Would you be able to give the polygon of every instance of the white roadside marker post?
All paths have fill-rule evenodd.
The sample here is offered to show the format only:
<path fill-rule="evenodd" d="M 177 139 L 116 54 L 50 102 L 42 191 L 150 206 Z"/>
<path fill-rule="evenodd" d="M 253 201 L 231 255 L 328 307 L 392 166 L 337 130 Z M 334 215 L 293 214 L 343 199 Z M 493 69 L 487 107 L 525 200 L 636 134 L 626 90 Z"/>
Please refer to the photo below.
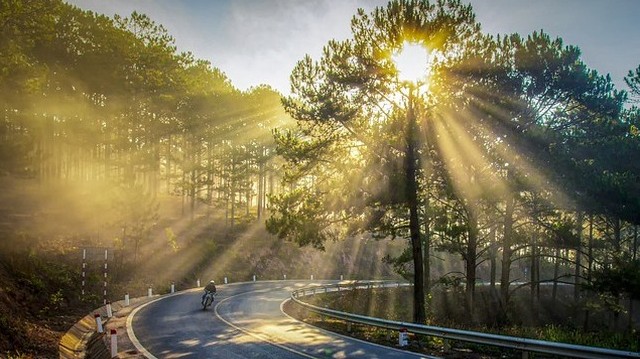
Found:
<path fill-rule="evenodd" d="M 408 333 L 406 328 L 401 328 L 399 332 L 399 336 L 398 343 L 400 347 L 403 347 L 408 345 Z"/>
<path fill-rule="evenodd" d="M 106 306 L 107 316 L 109 318 L 111 318 L 113 315 L 111 304 L 110 302 L 107 302 Z"/>
<path fill-rule="evenodd" d="M 104 331 L 102 321 L 100 316 L 101 315 L 97 313 L 93 316 L 95 317 L 97 332 L 99 333 L 103 333 Z"/>
<path fill-rule="evenodd" d="M 110 332 L 111 353 L 111 358 L 114 358 L 118 356 L 117 341 L 117 330 L 115 329 L 111 329 Z"/>

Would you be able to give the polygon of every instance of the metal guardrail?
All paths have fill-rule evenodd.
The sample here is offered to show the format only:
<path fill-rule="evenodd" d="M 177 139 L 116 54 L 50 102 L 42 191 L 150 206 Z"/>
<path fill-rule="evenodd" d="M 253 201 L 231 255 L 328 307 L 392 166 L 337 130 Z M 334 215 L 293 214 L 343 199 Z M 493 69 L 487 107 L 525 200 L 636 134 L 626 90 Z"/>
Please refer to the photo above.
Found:
<path fill-rule="evenodd" d="M 352 322 L 384 328 L 397 330 L 404 329 L 412 333 L 438 337 L 445 339 L 462 341 L 513 349 L 522 351 L 525 359 L 529 352 L 534 352 L 569 357 L 573 357 L 589 359 L 634 358 L 640 358 L 640 352 L 625 351 L 539 340 L 469 331 L 411 323 L 394 321 L 348 313 L 320 307 L 301 301 L 301 297 L 323 293 L 346 290 L 409 286 L 409 283 L 395 283 L 376 281 L 374 282 L 358 282 L 347 284 L 343 283 L 321 286 L 308 287 L 296 290 L 291 293 L 291 299 L 301 305 L 316 313 Z"/>

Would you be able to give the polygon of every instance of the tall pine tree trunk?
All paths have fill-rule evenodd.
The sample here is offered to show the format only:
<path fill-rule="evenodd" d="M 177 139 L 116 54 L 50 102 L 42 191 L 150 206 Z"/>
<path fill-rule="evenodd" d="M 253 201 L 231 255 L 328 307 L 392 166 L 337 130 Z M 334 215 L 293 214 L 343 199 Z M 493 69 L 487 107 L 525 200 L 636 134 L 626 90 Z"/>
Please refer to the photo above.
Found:
<path fill-rule="evenodd" d="M 583 213 L 579 212 L 577 215 L 577 238 L 575 262 L 574 283 L 574 291 L 573 295 L 574 299 L 574 306 L 575 310 L 574 318 L 578 319 L 579 312 L 579 308 L 578 304 L 580 300 L 581 294 L 581 267 L 582 247 L 583 217 Z"/>
<path fill-rule="evenodd" d="M 586 274 L 588 284 L 591 284 L 592 278 L 593 262 L 593 247 L 594 243 L 593 232 L 593 227 L 594 218 L 593 214 L 589 214 L 589 227 L 588 242 L 587 275 Z M 584 313 L 584 327 L 583 325 L 584 330 L 589 330 L 589 323 L 590 311 L 588 307 L 586 307 Z"/>
<path fill-rule="evenodd" d="M 537 243 L 537 232 L 533 231 L 531 239 L 531 243 L 530 280 L 531 284 L 530 289 L 530 307 L 533 319 L 534 317 L 537 322 L 538 314 L 538 298 L 536 294 L 539 290 L 539 274 L 538 261 L 539 257 L 538 253 L 539 251 Z"/>
<path fill-rule="evenodd" d="M 425 198 L 424 219 L 424 233 L 423 250 L 424 272 L 424 281 L 425 295 L 429 297 L 431 290 L 431 280 L 430 275 L 431 271 L 430 262 L 431 236 L 431 217 L 429 213 L 429 204 L 430 202 L 428 196 Z"/>
<path fill-rule="evenodd" d="M 235 215 L 236 193 L 236 177 L 235 179 L 236 171 L 236 167 L 235 158 L 232 158 L 230 173 L 230 207 L 230 226 L 233 230 L 235 223 Z"/>
<path fill-rule="evenodd" d="M 172 142 L 173 135 L 169 134 L 167 139 L 166 160 L 166 194 L 171 194 L 171 187 L 172 167 L 172 160 L 171 156 Z"/>
<path fill-rule="evenodd" d="M 515 200 L 512 192 L 510 192 L 507 197 L 505 206 L 504 227 L 504 233 L 502 249 L 502 257 L 501 280 L 500 285 L 501 299 L 504 306 L 506 306 L 509 300 L 509 295 L 510 273 L 512 249 L 511 247 L 512 243 L 513 224 L 514 202 Z"/>
<path fill-rule="evenodd" d="M 190 146 L 191 153 L 190 156 L 190 174 L 189 187 L 190 209 L 190 220 L 193 221 L 195 216 L 197 189 L 197 175 L 198 177 L 197 168 L 197 158 L 195 152 L 195 146 Z"/>
<path fill-rule="evenodd" d="M 552 300 L 554 304 L 555 305 L 557 298 L 558 279 L 559 275 L 560 259 L 561 252 L 560 243 L 559 241 L 556 241 L 555 253 L 554 258 L 554 272 L 553 281 L 552 296 Z"/>
<path fill-rule="evenodd" d="M 265 188 L 264 184 L 264 175 L 265 177 L 264 168 L 264 146 L 262 149 L 262 153 L 258 167 L 258 182 L 257 205 L 257 219 L 260 220 L 262 216 L 262 213 L 264 205 L 264 192 Z"/>
<path fill-rule="evenodd" d="M 638 242 L 638 225 L 634 225 L 633 247 L 632 250 L 632 257 L 633 261 L 637 260 Z"/>
<path fill-rule="evenodd" d="M 409 228 L 414 270 L 414 298 L 413 318 L 415 323 L 425 323 L 426 319 L 424 285 L 424 269 L 422 247 L 422 239 L 420 233 L 420 224 L 418 210 L 418 189 L 416 176 L 417 176 L 418 161 L 417 150 L 417 130 L 415 115 L 413 105 L 413 89 L 410 88 L 408 104 L 407 120 L 405 132 L 406 147 L 405 166 L 405 202 L 409 212 Z"/>
<path fill-rule="evenodd" d="M 491 229 L 489 235 L 491 239 L 489 252 L 490 258 L 490 291 L 492 296 L 496 295 L 496 287 L 497 265 L 497 250 L 498 246 L 497 239 L 497 229 L 493 225 Z"/>
<path fill-rule="evenodd" d="M 467 308 L 466 308 L 470 319 L 473 319 L 475 299 L 475 285 L 476 279 L 477 257 L 478 233 L 479 233 L 478 226 L 478 220 L 476 210 L 476 208 L 470 208 L 468 211 L 469 231 L 468 236 L 468 240 L 465 257 L 466 270 L 466 275 L 465 300 Z"/>

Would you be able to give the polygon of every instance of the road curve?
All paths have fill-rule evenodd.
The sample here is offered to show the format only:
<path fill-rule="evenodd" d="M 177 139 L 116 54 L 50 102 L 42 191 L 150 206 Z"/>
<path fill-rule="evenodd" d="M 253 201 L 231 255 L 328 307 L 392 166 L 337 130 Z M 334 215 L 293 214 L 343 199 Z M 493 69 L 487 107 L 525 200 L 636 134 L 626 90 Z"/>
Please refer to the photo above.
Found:
<path fill-rule="evenodd" d="M 239 283 L 219 286 L 214 309 L 203 311 L 200 303 L 202 289 L 191 290 L 159 298 L 134 310 L 127 320 L 128 332 L 137 349 L 149 359 L 160 358 L 386 358 L 426 358 L 417 354 L 380 346 L 328 332 L 292 319 L 282 312 L 281 304 L 288 299 L 291 291 L 304 286 L 330 283 L 326 281 L 263 281 Z"/>

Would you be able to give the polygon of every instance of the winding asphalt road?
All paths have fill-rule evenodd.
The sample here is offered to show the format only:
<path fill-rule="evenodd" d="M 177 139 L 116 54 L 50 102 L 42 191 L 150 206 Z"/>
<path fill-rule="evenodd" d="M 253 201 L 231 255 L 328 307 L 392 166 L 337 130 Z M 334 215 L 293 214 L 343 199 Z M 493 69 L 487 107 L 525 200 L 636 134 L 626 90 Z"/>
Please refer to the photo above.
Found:
<path fill-rule="evenodd" d="M 321 281 L 265 281 L 220 285 L 214 308 L 203 312 L 200 302 L 203 289 L 195 289 L 160 298 L 134 310 L 127 321 L 129 335 L 139 351 L 148 358 L 276 358 L 423 358 L 424 356 L 368 343 L 334 334 L 294 320 L 282 312 L 281 306 L 288 298 L 292 290 L 314 284 L 330 283 Z"/>

